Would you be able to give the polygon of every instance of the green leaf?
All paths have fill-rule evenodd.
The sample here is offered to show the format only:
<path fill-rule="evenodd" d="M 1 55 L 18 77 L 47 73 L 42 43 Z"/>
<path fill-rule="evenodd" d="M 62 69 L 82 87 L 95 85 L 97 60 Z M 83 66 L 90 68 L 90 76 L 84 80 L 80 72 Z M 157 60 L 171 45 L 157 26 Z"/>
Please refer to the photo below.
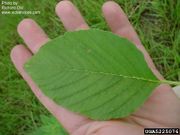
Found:
<path fill-rule="evenodd" d="M 100 120 L 107 120 L 109 119 L 126 117 L 135 111 L 148 97 L 155 88 L 161 83 L 152 72 L 149 68 L 142 53 L 135 47 L 135 45 L 126 39 L 115 35 L 110 32 L 103 31 L 90 29 L 92 30 L 85 30 L 73 32 L 68 32 L 64 35 L 52 40 L 42 47 L 38 53 L 25 65 L 25 69 L 35 82 L 45 94 L 59 104 L 70 110 L 81 114 L 93 119 Z"/>
<path fill-rule="evenodd" d="M 30 135 L 68 135 L 68 134 L 65 130 L 56 119 L 52 116 L 48 116 L 42 115 L 41 118 L 42 122 L 42 126 L 38 127 L 36 130 L 29 134 Z"/>

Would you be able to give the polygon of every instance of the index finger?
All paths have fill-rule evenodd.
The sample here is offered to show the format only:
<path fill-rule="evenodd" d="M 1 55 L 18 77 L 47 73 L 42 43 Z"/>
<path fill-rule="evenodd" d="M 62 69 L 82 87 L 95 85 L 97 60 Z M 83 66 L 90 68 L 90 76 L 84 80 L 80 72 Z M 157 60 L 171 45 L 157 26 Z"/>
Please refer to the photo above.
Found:
<path fill-rule="evenodd" d="M 136 46 L 144 55 L 146 61 L 148 65 L 151 69 L 154 74 L 160 79 L 162 79 L 163 78 L 161 74 L 159 73 L 154 64 L 152 60 L 142 44 L 141 45 L 140 39 L 139 39 L 137 34 L 132 26 L 129 21 L 127 17 L 121 8 L 118 4 L 112 1 L 109 1 L 104 4 L 102 8 L 104 16 L 106 20 L 112 31 L 113 32 L 118 35 L 126 38 L 133 42 Z"/>
<path fill-rule="evenodd" d="M 105 19 L 110 27 L 110 28 L 112 31 L 112 32 L 124 37 L 127 38 L 133 42 L 137 45 L 140 45 L 141 43 L 135 31 L 129 21 L 127 17 L 119 5 L 114 2 L 110 1 L 105 3 L 104 4 L 102 8 Z"/>

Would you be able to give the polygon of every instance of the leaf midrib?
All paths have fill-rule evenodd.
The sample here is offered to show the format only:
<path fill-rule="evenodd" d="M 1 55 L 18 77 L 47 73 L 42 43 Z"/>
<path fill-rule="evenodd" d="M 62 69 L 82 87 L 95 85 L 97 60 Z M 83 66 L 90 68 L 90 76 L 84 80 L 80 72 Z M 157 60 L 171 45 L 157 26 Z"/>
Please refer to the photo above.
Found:
<path fill-rule="evenodd" d="M 97 71 L 85 70 L 73 68 L 69 69 L 67 68 L 63 68 L 65 69 L 61 69 L 61 71 L 74 72 L 84 72 L 92 74 L 98 74 L 113 76 L 127 78 L 132 79 L 145 81 L 153 83 L 159 83 L 160 85 L 161 81 L 159 80 L 154 80 L 141 77 L 131 76 L 129 76 L 121 74 L 116 74 L 109 72 L 102 72 L 98 71 L 100 72 Z"/>

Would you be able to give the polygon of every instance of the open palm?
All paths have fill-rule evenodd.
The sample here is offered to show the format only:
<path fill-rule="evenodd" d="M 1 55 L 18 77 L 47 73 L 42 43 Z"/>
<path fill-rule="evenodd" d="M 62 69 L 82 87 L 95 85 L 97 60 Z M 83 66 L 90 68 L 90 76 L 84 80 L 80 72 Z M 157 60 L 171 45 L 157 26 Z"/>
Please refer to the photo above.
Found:
<path fill-rule="evenodd" d="M 139 108 L 137 112 L 126 118 L 117 120 L 105 121 L 93 121 L 83 116 L 74 113 L 69 111 L 62 107 L 55 104 L 52 100 L 45 96 L 28 75 L 23 68 L 24 63 L 31 58 L 33 54 L 37 53 L 39 48 L 44 44 L 50 40 L 40 27 L 31 19 L 24 19 L 18 26 L 18 32 L 28 46 L 29 50 L 22 45 L 18 45 L 13 48 L 11 54 L 12 60 L 16 67 L 19 72 L 29 85 L 34 93 L 37 97 L 42 103 L 58 120 L 65 128 L 70 134 L 75 135 L 133 135 L 131 134 L 137 135 L 144 134 L 143 127 L 180 127 L 180 101 L 173 92 L 170 86 L 166 85 L 161 85 L 156 88 L 149 99 L 145 103 L 144 105 Z M 142 51 L 149 66 L 153 72 L 159 79 L 163 79 L 155 67 L 150 57 L 142 45 L 136 33 L 121 8 L 115 2 L 109 1 L 104 4 L 102 8 L 104 16 L 108 24 L 112 31 L 116 34 L 127 38 L 135 43 L 136 47 Z M 83 19 L 79 12 L 71 2 L 67 1 L 62 1 L 57 4 L 56 11 L 57 15 L 59 16 L 65 27 L 69 31 L 89 28 Z"/>

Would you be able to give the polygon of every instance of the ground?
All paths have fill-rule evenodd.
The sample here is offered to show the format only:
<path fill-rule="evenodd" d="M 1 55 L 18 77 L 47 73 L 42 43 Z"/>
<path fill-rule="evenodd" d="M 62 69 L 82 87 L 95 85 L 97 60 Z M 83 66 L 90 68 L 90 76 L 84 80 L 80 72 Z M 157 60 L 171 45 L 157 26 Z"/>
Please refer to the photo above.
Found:
<path fill-rule="evenodd" d="M 65 30 L 54 11 L 57 0 L 18 0 L 19 4 L 24 6 L 25 9 L 34 10 L 40 10 L 42 14 L 36 15 L 0 15 L 0 135 L 24 135 L 41 125 L 40 115 L 50 115 L 47 111 L 36 99 L 29 88 L 18 73 L 11 62 L 9 54 L 12 47 L 23 42 L 23 40 L 18 36 L 16 28 L 18 23 L 24 18 L 33 18 L 37 23 L 41 25 L 50 38 L 54 38 L 64 33 Z M 180 68 L 179 70 L 180 62 L 180 13 L 180 0 L 115 0 L 123 8 L 140 37 L 143 44 L 151 56 L 157 67 L 166 79 L 180 81 Z M 109 29 L 102 16 L 101 7 L 105 0 L 71 0 L 80 10 L 89 25 L 93 28 L 97 28 L 107 30 Z"/>

